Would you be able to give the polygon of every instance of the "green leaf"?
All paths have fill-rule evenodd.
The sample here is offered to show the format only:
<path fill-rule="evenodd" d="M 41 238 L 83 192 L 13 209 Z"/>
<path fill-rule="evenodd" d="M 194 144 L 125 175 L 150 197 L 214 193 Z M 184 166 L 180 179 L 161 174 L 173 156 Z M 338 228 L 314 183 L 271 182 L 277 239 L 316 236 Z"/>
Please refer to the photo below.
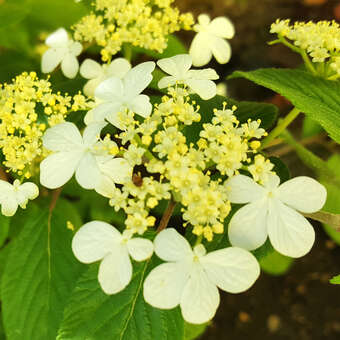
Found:
<path fill-rule="evenodd" d="M 323 130 L 321 126 L 316 122 L 307 116 L 304 119 L 302 129 L 302 134 L 301 136 L 302 138 L 306 138 L 314 136 L 322 132 Z"/>
<path fill-rule="evenodd" d="M 202 335 L 206 330 L 208 326 L 208 323 L 200 324 L 198 325 L 194 324 L 190 324 L 186 322 L 185 321 L 184 328 L 185 331 L 184 340 L 192 340 L 196 339 Z"/>
<path fill-rule="evenodd" d="M 5 242 L 8 236 L 9 232 L 10 218 L 2 215 L 1 213 L 0 216 L 0 250 L 1 248 Z"/>
<path fill-rule="evenodd" d="M 292 102 L 295 107 L 306 114 L 312 119 L 320 124 L 329 134 L 331 138 L 340 143 L 340 117 L 339 113 L 340 105 L 340 83 L 337 81 L 330 81 L 313 75 L 307 72 L 299 70 L 269 68 L 267 69 L 259 69 L 254 71 L 246 72 L 237 71 L 232 74 L 230 78 L 242 77 L 268 88 L 282 95 Z"/>
<path fill-rule="evenodd" d="M 64 206 L 58 202 L 52 213 L 46 203 L 32 214 L 26 216 L 26 220 L 22 230 L 19 235 L 12 243 L 1 283 L 1 291 L 4 325 L 8 340 L 32 339 L 37 340 L 55 340 L 64 307 L 80 274 L 84 268 L 73 256 L 71 248 L 71 240 L 74 234 L 65 226 L 68 217 L 65 213 Z"/>
<path fill-rule="evenodd" d="M 156 309 L 145 303 L 143 296 L 143 282 L 146 275 L 152 266 L 149 260 L 147 262 L 135 264 L 133 277 L 128 287 L 118 294 L 112 295 L 106 295 L 101 289 L 98 283 L 97 275 L 98 271 L 98 265 L 92 265 L 89 269 L 79 280 L 74 290 L 64 314 L 64 319 L 58 334 L 57 340 L 104 339 L 131 340 L 182 340 L 184 336 L 184 321 L 178 308 L 171 310 L 162 310 Z"/>
<path fill-rule="evenodd" d="M 21 5 L 6 2 L 1 4 L 0 5 L 0 29 L 2 29 L 10 25 L 13 25 L 20 22 L 21 21 L 28 15 L 29 11 L 29 9 Z"/>
<path fill-rule="evenodd" d="M 259 262 L 262 270 L 267 273 L 276 276 L 285 274 L 290 268 L 294 261 L 295 260 L 291 258 L 283 255 L 274 250 L 273 251 L 269 253 L 265 256 L 259 259 Z"/>
<path fill-rule="evenodd" d="M 208 101 L 202 100 L 198 95 L 193 95 L 192 98 L 200 107 L 201 121 L 193 124 L 184 128 L 184 134 L 187 136 L 188 142 L 196 142 L 199 138 L 199 134 L 202 129 L 202 125 L 205 123 L 210 123 L 213 117 L 213 112 L 214 108 L 218 109 L 222 109 L 224 101 L 227 102 L 227 108 L 232 108 L 233 105 L 237 106 L 237 110 L 235 111 L 235 115 L 240 122 L 241 123 L 245 123 L 249 119 L 255 120 L 260 119 L 261 121 L 261 127 L 267 130 L 273 125 L 276 120 L 278 111 L 277 107 L 271 104 L 252 102 L 238 102 L 232 99 L 217 95 L 212 99 Z"/>
<path fill-rule="evenodd" d="M 269 157 L 270 162 L 275 165 L 274 166 L 273 171 L 277 172 L 276 173 L 280 178 L 280 182 L 282 183 L 290 179 L 290 172 L 287 166 L 280 158 L 274 157 Z"/>
<path fill-rule="evenodd" d="M 335 284 L 340 284 L 340 275 L 338 275 L 334 277 L 331 279 L 330 278 L 330 283 Z"/>

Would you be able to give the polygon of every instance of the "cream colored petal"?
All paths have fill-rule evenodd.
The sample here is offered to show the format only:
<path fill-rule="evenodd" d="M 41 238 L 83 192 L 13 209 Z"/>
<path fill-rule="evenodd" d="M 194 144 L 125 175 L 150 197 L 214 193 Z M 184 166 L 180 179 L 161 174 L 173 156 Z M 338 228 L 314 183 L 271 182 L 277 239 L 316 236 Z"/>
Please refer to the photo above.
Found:
<path fill-rule="evenodd" d="M 220 302 L 220 298 L 218 290 L 215 284 L 210 281 L 202 266 L 198 264 L 195 265 L 190 273 L 190 277 L 183 291 L 180 304 L 181 309 L 184 320 L 193 324 L 201 324 L 207 322 L 213 318 Z"/>
<path fill-rule="evenodd" d="M 90 79 L 97 78 L 103 76 L 103 71 L 101 65 L 97 62 L 91 59 L 85 59 L 81 66 L 80 67 L 80 73 L 83 78 Z"/>
<path fill-rule="evenodd" d="M 219 37 L 229 39 L 233 38 L 235 34 L 235 29 L 233 24 L 228 18 L 224 17 L 217 17 L 210 22 L 209 27 L 209 33 L 210 33 Z"/>
<path fill-rule="evenodd" d="M 150 98 L 146 95 L 139 95 L 133 99 L 131 103 L 129 103 L 129 109 L 135 113 L 145 118 L 149 116 L 151 114 L 152 110 L 152 105 L 150 102 Z"/>
<path fill-rule="evenodd" d="M 260 200 L 266 196 L 267 194 L 265 189 L 254 181 L 253 179 L 247 176 L 243 175 L 237 175 L 232 177 L 225 182 L 225 185 L 228 191 L 228 198 L 231 203 L 242 204 L 256 201 Z"/>
<path fill-rule="evenodd" d="M 51 34 L 49 35 L 45 41 L 46 45 L 50 46 L 51 47 L 63 47 L 67 45 L 69 40 L 68 37 L 67 31 L 63 28 L 59 28 Z"/>
<path fill-rule="evenodd" d="M 273 247 L 279 252 L 284 255 L 295 258 L 302 257 L 310 251 L 315 241 L 315 233 L 313 228 L 306 218 L 294 210 L 279 201 L 274 201 L 269 209 L 268 220 L 268 234 Z"/>
<path fill-rule="evenodd" d="M 250 203 L 239 209 L 233 216 L 229 224 L 228 234 L 231 245 L 250 250 L 256 249 L 265 243 L 268 234 L 267 229 L 267 205 L 265 200 Z"/>
<path fill-rule="evenodd" d="M 152 256 L 154 247 L 152 242 L 148 239 L 140 238 L 136 237 L 138 238 L 133 238 L 129 240 L 128 239 L 127 245 L 128 251 L 131 257 L 136 261 L 144 261 Z"/>
<path fill-rule="evenodd" d="M 93 123 L 87 126 L 84 131 L 83 134 L 83 140 L 84 146 L 88 147 L 92 146 L 100 139 L 100 135 L 101 131 L 107 124 L 106 122 L 100 122 L 96 123 Z"/>
<path fill-rule="evenodd" d="M 180 303 L 183 290 L 188 280 L 189 276 L 188 268 L 182 263 L 165 263 L 158 266 L 151 271 L 144 282 L 143 293 L 145 301 L 154 307 L 162 309 L 171 309 L 176 307 Z"/>
<path fill-rule="evenodd" d="M 192 58 L 192 62 L 194 66 L 199 67 L 203 66 L 209 63 L 212 57 L 212 51 L 211 51 L 209 39 L 210 39 L 210 35 L 203 32 L 199 32 L 201 33 L 196 34 L 191 44 L 189 51 L 189 53 Z"/>
<path fill-rule="evenodd" d="M 79 185 L 84 188 L 87 189 L 94 189 L 100 181 L 101 175 L 95 156 L 93 155 L 89 152 L 88 152 L 84 154 L 84 155 L 81 159 L 77 167 L 76 172 L 76 179 Z"/>
<path fill-rule="evenodd" d="M 127 59 L 123 58 L 116 58 L 108 65 L 106 73 L 107 73 L 107 76 L 113 76 L 117 77 L 121 79 L 124 78 L 131 68 L 131 64 L 130 63 Z"/>
<path fill-rule="evenodd" d="M 96 123 L 102 122 L 113 114 L 117 114 L 120 110 L 122 106 L 122 104 L 121 103 L 117 103 L 107 102 L 108 103 L 103 103 L 94 108 L 87 113 L 84 120 L 87 125 L 88 125 L 98 122 Z"/>
<path fill-rule="evenodd" d="M 198 17 L 198 21 L 200 25 L 208 25 L 210 22 L 210 16 L 207 14 L 203 14 L 205 13 L 201 14 Z"/>
<path fill-rule="evenodd" d="M 64 75 L 68 78 L 72 79 L 76 77 L 79 67 L 79 63 L 77 59 L 74 55 L 70 54 L 67 54 L 63 59 L 61 63 L 61 68 Z"/>
<path fill-rule="evenodd" d="M 73 238 L 72 243 L 72 250 L 77 259 L 81 262 L 86 263 L 91 263 L 100 260 L 110 253 L 114 248 L 118 246 L 121 239 L 121 235 L 119 231 L 115 228 L 109 224 L 104 222 L 98 221 L 92 221 L 83 225 L 76 233 Z"/>
<path fill-rule="evenodd" d="M 230 293 L 240 293 L 250 288 L 260 275 L 260 267 L 255 257 L 249 252 L 241 248 L 234 247 L 230 247 L 211 252 L 200 259 L 200 260 L 209 279 L 210 280 L 221 289 Z"/>
<path fill-rule="evenodd" d="M 160 59 L 157 63 L 158 66 L 165 72 L 177 78 L 183 78 L 188 70 L 189 70 L 192 64 L 192 59 L 190 55 L 186 54 L 181 54 L 168 58 Z"/>
<path fill-rule="evenodd" d="M 211 36 L 210 43 L 210 47 L 211 51 L 218 63 L 223 64 L 227 63 L 230 60 L 231 56 L 231 48 L 229 43 L 225 40 L 221 38 Z"/>
<path fill-rule="evenodd" d="M 117 102 L 121 102 L 124 95 L 124 89 L 123 85 L 122 80 L 116 77 L 110 77 L 100 83 L 97 87 L 95 91 L 95 97 L 99 98 L 105 102 L 110 102 L 114 103 Z"/>
<path fill-rule="evenodd" d="M 32 200 L 39 196 L 39 190 L 38 186 L 34 183 L 30 182 L 25 182 L 27 183 L 24 183 L 18 188 L 18 192 L 23 194 L 27 199 L 31 199 Z"/>
<path fill-rule="evenodd" d="M 115 294 L 121 291 L 130 283 L 132 275 L 132 267 L 131 263 L 126 246 L 120 246 L 115 248 L 113 252 L 108 255 L 104 257 L 99 267 L 98 280 L 103 290 L 106 294 Z"/>
<path fill-rule="evenodd" d="M 111 178 L 107 177 L 109 176 L 102 175 L 95 188 L 95 191 L 101 195 L 105 197 L 110 198 L 114 197 L 116 190 L 115 192 L 116 187 Z"/>
<path fill-rule="evenodd" d="M 306 213 L 312 213 L 317 211 L 321 209 L 324 205 L 326 201 L 327 196 L 327 192 L 325 187 L 321 184 L 312 178 L 304 176 L 300 176 L 287 181 L 281 185 L 278 189 L 278 197 L 282 202 L 299 211 Z"/>
<path fill-rule="evenodd" d="M 217 95 L 216 94 L 216 85 L 213 81 L 209 80 L 188 79 L 187 81 L 186 79 L 186 83 L 193 92 L 199 95 L 202 99 L 207 100 L 212 98 Z"/>
<path fill-rule="evenodd" d="M 160 89 L 175 85 L 177 80 L 176 77 L 171 76 L 167 76 L 162 78 L 161 78 L 158 83 L 158 86 Z"/>
<path fill-rule="evenodd" d="M 70 54 L 74 55 L 75 56 L 79 56 L 81 53 L 83 48 L 81 43 L 77 42 L 78 41 L 74 41 L 70 44 L 69 49 Z"/>
<path fill-rule="evenodd" d="M 0 200 L 1 207 L 1 211 L 2 215 L 7 216 L 9 217 L 14 215 L 16 213 L 18 206 L 17 200 L 15 199 L 14 195 L 10 195 L 12 196 L 7 196 L 5 200 Z"/>
<path fill-rule="evenodd" d="M 98 86 L 103 80 L 103 78 L 95 78 L 90 80 L 84 85 L 83 90 L 84 94 L 90 97 L 94 97 L 95 95 L 95 91 Z"/>
<path fill-rule="evenodd" d="M 47 149 L 53 151 L 72 151 L 81 150 L 83 147 L 83 143 L 81 135 L 76 125 L 72 123 L 68 122 L 64 122 L 47 129 L 43 137 L 43 146 Z"/>
<path fill-rule="evenodd" d="M 219 79 L 219 77 L 215 70 L 211 68 L 205 68 L 207 69 L 197 70 L 189 70 L 188 73 L 188 78 L 204 80 L 215 80 Z"/>
<path fill-rule="evenodd" d="M 188 257 L 192 256 L 192 250 L 190 245 L 188 241 L 180 234 L 173 228 L 166 228 L 157 235 L 154 241 L 155 251 L 158 257 L 165 261 L 180 261 Z"/>
<path fill-rule="evenodd" d="M 121 158 L 113 158 L 104 162 L 100 162 L 99 165 L 101 172 L 110 178 L 115 183 L 119 184 L 123 184 L 132 177 L 132 168 L 130 164 L 125 159 Z"/>
<path fill-rule="evenodd" d="M 79 163 L 83 153 L 75 151 L 76 152 L 58 152 L 51 155 L 46 158 L 41 162 L 40 167 L 40 183 L 44 186 L 50 189 L 55 189 L 62 186 L 71 179 Z"/>
<path fill-rule="evenodd" d="M 64 56 L 64 51 L 60 49 L 51 49 L 53 48 L 49 49 L 43 54 L 42 59 L 41 65 L 41 69 L 43 73 L 49 73 L 53 71 L 59 64 L 62 60 Z"/>

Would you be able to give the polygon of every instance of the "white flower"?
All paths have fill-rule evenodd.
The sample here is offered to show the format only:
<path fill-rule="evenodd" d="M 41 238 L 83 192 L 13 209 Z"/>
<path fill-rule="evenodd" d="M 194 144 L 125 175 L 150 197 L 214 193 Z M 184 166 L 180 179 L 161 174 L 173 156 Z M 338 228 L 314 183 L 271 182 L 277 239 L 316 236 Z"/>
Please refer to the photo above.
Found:
<path fill-rule="evenodd" d="M 155 62 L 144 62 L 134 67 L 121 79 L 117 77 L 110 77 L 99 84 L 95 91 L 95 97 L 100 102 L 98 106 L 88 112 L 85 118 L 85 123 L 89 124 L 93 122 L 103 122 L 105 119 L 118 128 L 122 129 L 124 128 L 119 118 L 119 113 L 127 109 L 145 118 L 151 114 L 152 107 L 148 96 L 139 94 L 152 82 L 152 73 L 155 67 Z"/>
<path fill-rule="evenodd" d="M 211 68 L 200 70 L 190 70 L 192 63 L 192 59 L 190 55 L 186 54 L 181 54 L 168 58 L 161 59 L 157 63 L 162 70 L 171 75 L 162 78 L 158 83 L 158 87 L 162 89 L 166 87 L 175 85 L 177 83 L 187 85 L 193 92 L 198 94 L 202 99 L 207 100 L 215 96 L 216 94 L 216 84 L 212 80 L 218 79 L 219 77 L 215 71 Z"/>
<path fill-rule="evenodd" d="M 45 148 L 54 152 L 42 161 L 40 165 L 40 180 L 41 184 L 48 188 L 53 189 L 64 185 L 75 173 L 77 182 L 85 189 L 94 189 L 102 179 L 103 175 L 107 176 L 117 183 L 121 183 L 123 176 L 131 176 L 132 170 L 125 159 L 108 156 L 104 147 L 104 151 L 100 141 L 100 132 L 107 123 L 100 123 L 92 124 L 86 127 L 82 137 L 75 124 L 68 122 L 64 122 L 53 127 L 47 130 L 43 137 L 43 144 Z"/>
<path fill-rule="evenodd" d="M 198 18 L 199 24 L 195 25 L 194 29 L 197 33 L 192 42 L 189 52 L 193 59 L 193 65 L 199 67 L 209 63 L 213 55 L 220 64 L 225 64 L 230 60 L 231 54 L 231 48 L 229 44 L 225 39 L 229 39 L 233 38 L 235 31 L 233 24 L 227 17 L 218 17 L 210 21 L 210 17 L 205 14 L 201 14 Z"/>
<path fill-rule="evenodd" d="M 109 64 L 105 64 L 101 65 L 95 61 L 90 59 L 86 59 L 82 64 L 80 68 L 80 72 L 81 76 L 87 79 L 91 79 L 84 85 L 84 93 L 88 96 L 94 96 L 95 90 L 100 83 L 109 77 L 114 76 L 122 79 L 127 73 L 131 69 L 131 65 L 127 59 L 121 58 L 117 58 Z"/>
<path fill-rule="evenodd" d="M 39 190 L 36 184 L 31 182 L 27 182 L 22 184 L 21 185 L 19 180 L 14 180 L 13 185 L 3 180 L 0 180 L 0 195 L 1 213 L 6 216 L 12 216 L 16 213 L 18 206 L 24 209 L 26 208 L 26 205 L 29 199 L 32 200 L 36 198 L 39 194 Z"/>
<path fill-rule="evenodd" d="M 314 243 L 315 237 L 314 229 L 305 217 L 297 212 L 312 213 L 321 209 L 326 200 L 327 193 L 325 187 L 313 179 L 305 176 L 297 177 L 287 181 L 279 186 L 280 178 L 276 175 L 269 175 L 266 183 L 262 186 L 258 184 L 252 179 L 243 175 L 238 175 L 233 177 L 226 182 L 229 200 L 233 203 L 241 204 L 248 203 L 237 211 L 232 218 L 229 225 L 229 238 L 232 245 L 241 247 L 250 250 L 256 249 L 265 243 L 268 235 L 273 246 L 276 250 L 284 255 L 296 258 L 304 255 L 309 252 Z"/>
<path fill-rule="evenodd" d="M 187 240 L 171 227 L 158 234 L 154 241 L 155 251 L 158 257 L 168 262 L 158 266 L 151 271 L 144 283 L 144 300 L 156 308 L 171 309 L 180 305 L 184 319 L 188 322 L 196 324 L 204 323 L 213 318 L 218 307 L 220 299 L 217 287 L 231 293 L 240 293 L 251 287 L 258 277 L 260 272 L 259 264 L 254 256 L 244 249 L 232 247 L 217 250 L 207 254 L 203 245 L 195 246 L 193 250 Z"/>
<path fill-rule="evenodd" d="M 78 61 L 76 57 L 81 53 L 82 49 L 82 45 L 78 42 L 72 41 L 74 40 L 68 38 L 68 34 L 64 28 L 60 28 L 49 36 L 48 36 L 45 42 L 50 48 L 43 54 L 42 59 L 42 73 L 51 73 L 61 62 L 61 69 L 64 75 L 69 78 L 74 78 L 78 72 L 79 66 Z"/>
<path fill-rule="evenodd" d="M 98 221 L 92 221 L 82 226 L 75 235 L 72 242 L 72 249 L 74 254 L 79 261 L 85 263 L 89 263 L 101 261 L 98 276 L 98 280 L 103 290 L 106 294 L 114 294 L 120 292 L 128 285 L 131 280 L 132 274 L 132 266 L 130 256 L 137 261 L 143 261 L 152 256 L 153 250 L 153 245 L 151 241 L 143 238 L 131 238 L 132 234 L 130 230 L 125 230 L 122 235 L 116 228 L 107 223 Z"/>

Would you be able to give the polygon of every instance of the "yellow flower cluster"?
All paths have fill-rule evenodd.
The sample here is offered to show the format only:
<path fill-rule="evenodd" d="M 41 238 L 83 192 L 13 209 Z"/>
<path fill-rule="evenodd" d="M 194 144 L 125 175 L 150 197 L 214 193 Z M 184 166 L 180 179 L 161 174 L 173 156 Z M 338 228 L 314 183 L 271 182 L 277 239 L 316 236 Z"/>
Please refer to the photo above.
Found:
<path fill-rule="evenodd" d="M 279 40 L 274 42 L 281 42 L 283 43 L 297 52 L 301 53 L 304 58 L 305 62 L 310 60 L 314 63 L 326 63 L 326 65 L 308 65 L 314 71 L 329 78 L 331 77 L 336 78 L 340 75 L 340 29 L 339 24 L 334 21 L 320 21 L 316 23 L 312 22 L 296 22 L 292 25 L 290 24 L 290 20 L 278 20 L 271 25 L 270 32 L 278 35 Z M 294 46 L 289 41 L 289 40 L 293 42 Z"/>
<path fill-rule="evenodd" d="M 85 98 L 79 94 L 73 97 L 52 92 L 51 85 L 46 79 L 38 79 L 35 72 L 27 73 L 25 72 L 15 78 L 11 84 L 6 84 L 0 85 L 0 148 L 3 154 L 4 158 L 3 164 L 11 171 L 29 178 L 35 170 L 35 160 L 41 156 L 43 152 L 41 138 L 46 128 L 62 122 L 67 114 L 73 110 L 84 109 L 86 106 Z"/>
<path fill-rule="evenodd" d="M 96 0 L 93 4 L 96 10 L 89 15 L 82 18 L 74 27 L 74 36 L 77 41 L 91 42 L 95 41 L 102 48 L 101 52 L 103 61 L 109 61 L 111 57 L 121 50 L 123 44 L 127 43 L 147 49 L 162 52 L 167 46 L 167 36 L 172 33 L 181 29 L 190 30 L 194 22 L 193 16 L 189 13 L 181 14 L 177 8 L 171 7 L 174 0 Z"/>

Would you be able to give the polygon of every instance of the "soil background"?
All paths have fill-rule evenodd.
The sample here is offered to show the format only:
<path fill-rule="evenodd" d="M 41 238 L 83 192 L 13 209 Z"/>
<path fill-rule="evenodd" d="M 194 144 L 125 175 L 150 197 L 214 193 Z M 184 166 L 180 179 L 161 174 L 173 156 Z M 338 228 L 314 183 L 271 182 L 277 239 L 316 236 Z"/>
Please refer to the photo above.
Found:
<path fill-rule="evenodd" d="M 340 272 L 340 248 L 325 233 L 321 225 L 314 224 L 316 232 L 316 241 L 311 253 L 304 257 L 296 260 L 286 275 L 274 277 L 263 273 L 255 285 L 245 293 L 237 295 L 222 293 L 220 307 L 214 320 L 200 339 L 205 340 L 270 340 L 340 340 L 340 286 L 329 284 L 329 279 Z M 278 18 L 289 18 L 293 21 L 340 20 L 340 1 L 324 0 L 177 0 L 176 5 L 184 11 L 191 11 L 195 14 L 208 13 L 212 18 L 218 16 L 228 16 L 236 26 L 236 36 L 230 41 L 233 51 L 232 60 L 226 65 L 220 65 L 213 61 L 210 66 L 216 69 L 223 78 L 236 70 L 250 70 L 262 67 L 298 67 L 301 62 L 298 56 L 282 45 L 268 46 L 267 42 L 276 37 L 269 33 L 270 24 Z M 289 103 L 273 93 L 244 80 L 233 80 L 228 83 L 228 95 L 239 100 L 269 101 L 278 105 L 283 113 L 289 109 Z M 298 159 L 292 152 L 284 152 L 284 159 L 290 168 L 292 175 L 307 174 L 313 175 Z M 324 157 L 330 154 L 330 148 L 322 148 L 317 151 Z M 189 43 L 193 36 L 184 33 L 182 37 Z M 302 120 L 298 120 L 293 128 L 298 129 Z"/>

